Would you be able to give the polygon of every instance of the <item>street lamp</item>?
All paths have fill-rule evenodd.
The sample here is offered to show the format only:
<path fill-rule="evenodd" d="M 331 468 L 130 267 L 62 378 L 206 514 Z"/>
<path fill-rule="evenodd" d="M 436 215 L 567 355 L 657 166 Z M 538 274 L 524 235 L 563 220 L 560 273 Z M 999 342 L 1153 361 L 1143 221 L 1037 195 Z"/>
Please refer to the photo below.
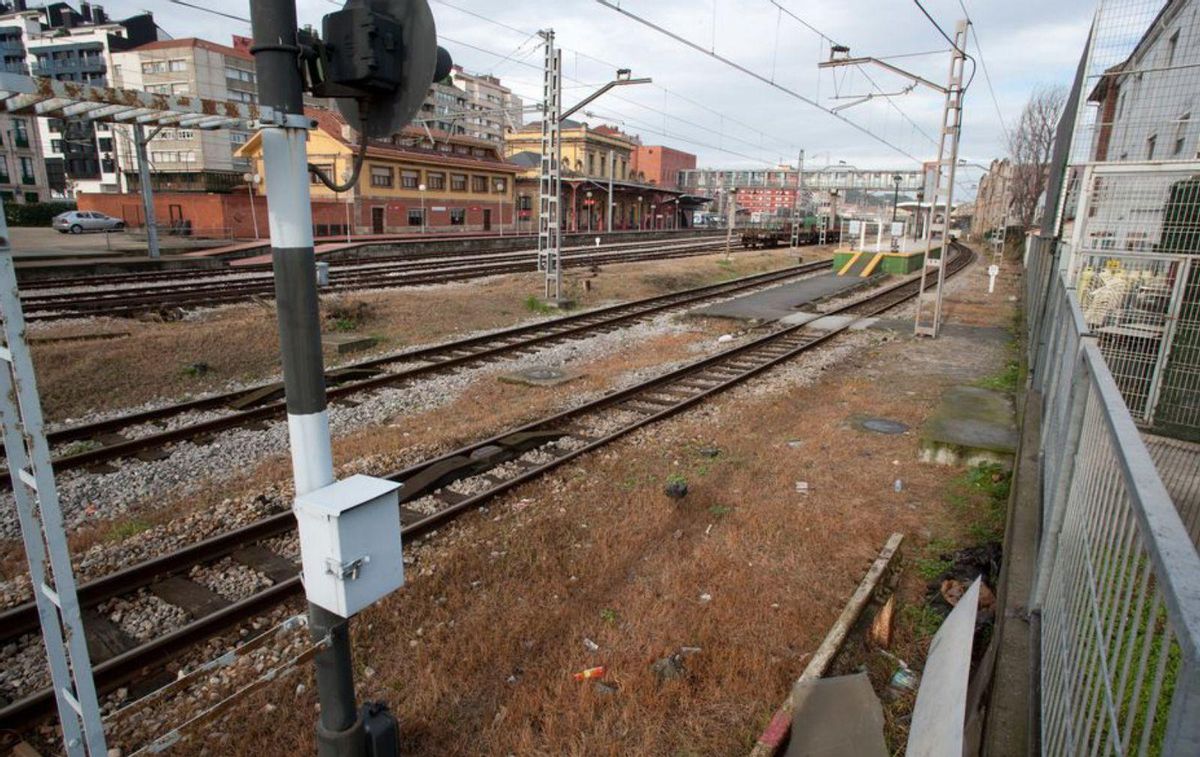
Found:
<path fill-rule="evenodd" d="M 426 185 L 422 182 L 418 187 L 420 195 L 421 209 L 421 233 L 425 235 L 426 229 L 426 221 L 425 198 Z"/>
<path fill-rule="evenodd" d="M 247 185 L 253 224 L 255 241 L 260 239 L 259 231 L 254 200 L 254 187 L 262 182 L 260 174 L 247 172 L 243 174 L 243 178 Z"/>
<path fill-rule="evenodd" d="M 503 209 L 504 194 L 506 186 L 504 179 L 498 179 L 495 183 L 495 188 L 500 195 L 499 200 L 499 232 L 500 236 L 504 236 Z"/>
<path fill-rule="evenodd" d="M 645 216 L 643 204 L 643 196 L 639 195 L 637 198 L 638 206 L 637 204 L 638 224 L 639 229 L 644 230 L 645 226 L 644 220 Z"/>
<path fill-rule="evenodd" d="M 591 209 L 593 192 L 589 190 L 586 193 L 586 198 L 585 203 L 587 215 L 587 229 L 589 233 L 592 231 L 592 211 Z"/>

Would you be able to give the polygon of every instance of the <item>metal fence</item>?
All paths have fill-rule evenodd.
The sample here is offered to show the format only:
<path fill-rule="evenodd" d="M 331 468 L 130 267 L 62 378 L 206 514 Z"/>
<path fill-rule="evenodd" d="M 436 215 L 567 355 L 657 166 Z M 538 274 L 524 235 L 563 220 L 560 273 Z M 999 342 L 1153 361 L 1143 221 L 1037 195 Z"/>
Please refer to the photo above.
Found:
<path fill-rule="evenodd" d="M 1040 723 L 1041 752 L 1048 755 L 1107 754 L 1200 755 L 1200 558 L 1160 477 L 1078 298 L 1073 280 L 1060 268 L 1055 241 L 1032 238 L 1027 257 L 1026 300 L 1031 388 L 1041 398 L 1042 523 L 1037 582 L 1031 608 L 1041 616 Z"/>
<path fill-rule="evenodd" d="M 1076 286 L 1085 321 L 1095 334 L 1133 416 L 1140 425 L 1174 437 L 1200 441 L 1200 161 L 1161 163 L 1094 164 L 1083 167 L 1078 189 L 1078 210 L 1064 229 L 1068 254 L 1064 258 L 1069 277 Z"/>

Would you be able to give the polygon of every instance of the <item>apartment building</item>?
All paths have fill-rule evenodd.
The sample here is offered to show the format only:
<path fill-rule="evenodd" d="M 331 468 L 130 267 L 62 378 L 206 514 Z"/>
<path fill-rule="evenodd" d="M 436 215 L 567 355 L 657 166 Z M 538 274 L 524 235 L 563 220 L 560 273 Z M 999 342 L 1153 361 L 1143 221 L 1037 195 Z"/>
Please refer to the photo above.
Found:
<path fill-rule="evenodd" d="M 243 103 L 257 102 L 254 59 L 244 47 L 231 47 L 196 38 L 174 40 L 159 40 L 113 55 L 114 79 L 122 87 L 175 96 L 187 95 Z M 250 166 L 249 160 L 235 155 L 236 151 L 249 140 L 251 133 L 245 130 L 204 130 L 181 128 L 166 128 L 159 132 L 148 145 L 154 188 L 159 190 L 222 192 L 245 186 L 243 176 Z M 119 149 L 126 184 L 133 192 L 138 186 L 137 164 L 132 142 L 123 139 Z"/>
<path fill-rule="evenodd" d="M 147 12 L 118 21 L 110 20 L 102 6 L 82 2 L 78 11 L 65 3 L 54 3 L 34 11 L 20 11 L 0 19 L 0 24 L 25 18 L 23 39 L 29 73 L 33 75 L 100 86 L 111 84 L 112 54 L 156 39 L 158 32 L 151 13 Z M 117 146 L 118 137 L 109 124 L 96 124 L 85 119 L 68 120 L 39 117 L 37 126 L 50 186 L 55 196 L 72 197 L 79 192 L 119 192 L 122 186 Z"/>
<path fill-rule="evenodd" d="M 40 135 L 35 119 L 22 116 L 12 116 L 0 113 L 0 197 L 7 203 L 20 203 L 44 201 L 50 198 L 51 193 Z M 39 11 L 25 11 L 0 17 L 0 67 L 8 73 L 27 74 L 28 68 L 25 38 L 41 29 Z"/>
<path fill-rule="evenodd" d="M 496 76 L 481 74 L 472 74 L 455 65 L 447 82 L 437 82 L 432 85 L 417 117 L 418 121 L 449 134 L 462 135 L 500 145 L 504 144 L 506 132 L 523 127 L 522 100 L 501 83 Z"/>

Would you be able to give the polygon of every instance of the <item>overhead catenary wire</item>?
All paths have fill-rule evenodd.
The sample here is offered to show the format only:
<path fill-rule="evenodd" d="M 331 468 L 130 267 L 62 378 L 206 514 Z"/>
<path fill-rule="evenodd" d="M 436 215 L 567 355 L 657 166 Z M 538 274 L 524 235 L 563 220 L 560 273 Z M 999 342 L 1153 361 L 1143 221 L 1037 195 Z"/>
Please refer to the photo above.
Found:
<path fill-rule="evenodd" d="M 714 52 L 710 52 L 694 42 L 647 19 L 623 8 L 607 0 L 596 0 L 596 2 L 653 30 L 716 60 L 793 97 L 825 113 L 916 163 L 922 163 L 922 160 L 901 147 L 861 125 L 824 107 L 818 102 L 790 88 L 774 82 L 769 78 Z"/>
<path fill-rule="evenodd" d="M 651 86 L 661 91 L 665 94 L 676 98 L 769 140 L 789 153 L 794 152 L 799 148 L 792 142 L 770 134 L 755 126 L 726 113 L 717 110 L 708 105 L 655 82 Z M 444 0 L 432 0 L 439 4 L 517 34 L 530 34 L 529 30 L 523 29 L 490 17 L 484 14 Z M 578 59 L 585 59 L 613 69 L 620 69 L 624 66 L 582 51 L 563 46 L 558 46 L 565 52 L 571 53 Z M 672 118 L 678 118 L 665 111 L 624 98 L 613 93 L 608 96 Z M 495 53 L 467 43 L 454 42 L 491 55 Z M 583 84 L 580 80 L 564 73 L 562 77 L 566 80 Z M 528 63 L 528 67 L 541 70 L 541 66 Z M 443 35 L 438 35 L 443 39 L 450 41 Z M 763 145 L 751 145 L 761 149 Z M 330 3 L 336 0 L 325 0 Z M 745 144 L 751 143 L 740 140 Z"/>

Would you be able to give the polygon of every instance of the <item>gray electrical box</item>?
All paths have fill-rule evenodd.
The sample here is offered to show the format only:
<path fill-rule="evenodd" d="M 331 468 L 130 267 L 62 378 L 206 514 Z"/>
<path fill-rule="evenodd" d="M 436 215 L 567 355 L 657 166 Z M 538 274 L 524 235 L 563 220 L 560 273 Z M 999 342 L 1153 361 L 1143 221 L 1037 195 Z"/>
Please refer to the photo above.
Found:
<path fill-rule="evenodd" d="M 296 498 L 294 508 L 298 523 L 305 590 L 309 601 L 342 617 L 350 617 L 403 585 L 404 581 L 397 483 L 364 475 L 356 475 Z"/>

